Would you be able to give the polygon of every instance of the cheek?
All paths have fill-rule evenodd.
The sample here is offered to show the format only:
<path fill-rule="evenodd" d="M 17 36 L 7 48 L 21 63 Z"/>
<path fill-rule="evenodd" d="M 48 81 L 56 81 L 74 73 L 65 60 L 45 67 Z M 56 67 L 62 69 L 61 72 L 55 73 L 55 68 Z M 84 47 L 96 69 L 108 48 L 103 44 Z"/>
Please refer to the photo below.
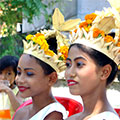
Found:
<path fill-rule="evenodd" d="M 90 67 L 86 67 L 82 69 L 78 69 L 77 72 L 78 75 L 81 80 L 82 78 L 86 80 L 92 79 L 90 80 L 95 79 L 96 79 L 97 75 L 97 73 L 95 69 L 95 68 Z"/>
<path fill-rule="evenodd" d="M 86 86 L 91 86 L 89 85 L 93 86 L 96 85 L 99 80 L 98 79 L 98 75 L 96 71 L 94 70 L 96 69 L 89 69 L 85 71 L 84 71 L 83 75 L 84 79 L 84 81 L 87 81 L 84 83 L 87 83 Z"/>
<path fill-rule="evenodd" d="M 12 74 L 8 79 L 10 82 L 10 84 L 13 84 L 15 80 L 15 74 Z"/>
<path fill-rule="evenodd" d="M 65 74 L 65 79 L 67 79 L 68 75 L 68 70 L 66 70 L 64 76 Z"/>
<path fill-rule="evenodd" d="M 2 74 L 0 74 L 0 79 L 2 79 Z"/>

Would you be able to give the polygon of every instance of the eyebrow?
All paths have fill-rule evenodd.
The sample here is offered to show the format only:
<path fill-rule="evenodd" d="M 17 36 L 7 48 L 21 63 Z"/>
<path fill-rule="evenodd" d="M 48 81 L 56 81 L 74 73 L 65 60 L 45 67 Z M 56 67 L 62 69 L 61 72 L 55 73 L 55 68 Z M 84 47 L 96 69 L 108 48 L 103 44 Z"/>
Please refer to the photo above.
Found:
<path fill-rule="evenodd" d="M 78 59 L 82 59 L 86 61 L 87 61 L 84 57 L 80 56 L 78 57 L 77 57 L 73 60 L 76 61 Z"/>
<path fill-rule="evenodd" d="M 34 70 L 35 71 L 33 68 L 24 68 L 24 70 Z M 16 68 L 21 69 L 19 66 Z"/>
<path fill-rule="evenodd" d="M 80 56 L 78 57 L 77 57 L 73 60 L 76 61 L 78 59 L 82 59 L 86 61 L 87 61 L 84 57 Z M 69 58 L 65 59 L 71 61 L 71 59 Z"/>

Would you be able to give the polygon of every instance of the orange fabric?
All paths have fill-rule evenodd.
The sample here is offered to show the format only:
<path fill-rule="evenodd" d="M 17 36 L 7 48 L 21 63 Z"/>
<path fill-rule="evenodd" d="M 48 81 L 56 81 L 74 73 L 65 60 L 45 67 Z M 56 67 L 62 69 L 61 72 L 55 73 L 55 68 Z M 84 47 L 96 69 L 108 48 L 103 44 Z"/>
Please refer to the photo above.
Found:
<path fill-rule="evenodd" d="M 11 118 L 10 111 L 11 110 L 0 110 L 0 118 L 9 119 Z"/>

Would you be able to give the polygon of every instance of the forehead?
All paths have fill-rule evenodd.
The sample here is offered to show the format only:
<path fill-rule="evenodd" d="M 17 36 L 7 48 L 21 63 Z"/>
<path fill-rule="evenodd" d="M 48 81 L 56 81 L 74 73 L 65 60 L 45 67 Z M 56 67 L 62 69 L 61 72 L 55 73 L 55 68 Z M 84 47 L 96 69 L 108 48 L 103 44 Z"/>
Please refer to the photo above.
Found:
<path fill-rule="evenodd" d="M 19 60 L 19 64 L 27 64 L 32 65 L 33 64 L 37 64 L 37 63 L 34 57 L 31 57 L 31 56 L 27 54 L 23 54 L 20 58 Z"/>
<path fill-rule="evenodd" d="M 8 66 L 10 67 L 6 67 L 3 71 L 2 69 L 2 72 L 9 72 L 7 71 L 11 72 L 15 72 L 14 71 L 12 66 Z"/>
<path fill-rule="evenodd" d="M 83 51 L 79 48 L 76 46 L 72 46 L 69 51 L 68 56 L 68 58 L 72 59 L 70 60 L 75 60 L 77 58 L 82 58 L 87 61 L 91 62 L 95 62 L 94 61 L 87 53 Z"/>
<path fill-rule="evenodd" d="M 68 57 L 74 56 L 75 57 L 82 55 L 82 54 L 88 56 L 88 55 L 76 46 L 72 46 L 69 51 L 68 53 Z"/>
<path fill-rule="evenodd" d="M 23 54 L 20 58 L 19 61 L 18 66 L 22 68 L 30 68 L 41 69 L 41 66 L 40 66 L 35 58 L 27 54 Z"/>

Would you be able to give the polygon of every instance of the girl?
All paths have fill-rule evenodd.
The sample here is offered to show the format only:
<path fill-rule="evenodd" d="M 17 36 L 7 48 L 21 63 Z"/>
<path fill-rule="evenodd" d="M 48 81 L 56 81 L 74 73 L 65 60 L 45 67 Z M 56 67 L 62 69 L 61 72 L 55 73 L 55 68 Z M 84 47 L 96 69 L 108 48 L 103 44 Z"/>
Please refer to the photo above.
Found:
<path fill-rule="evenodd" d="M 58 55 L 58 53 L 60 53 L 57 48 L 60 48 L 59 43 L 58 45 L 56 44 L 61 42 L 61 39 L 56 39 L 56 35 L 61 35 L 60 33 L 52 30 L 51 31 L 47 31 L 47 37 L 44 36 L 46 35 L 43 30 L 42 33 L 38 33 L 34 35 L 29 35 L 25 38 L 29 41 L 24 41 L 24 52 L 22 56 L 20 58 L 17 69 L 17 73 L 16 82 L 18 86 L 20 93 L 20 95 L 24 98 L 28 97 L 32 97 L 32 104 L 29 105 L 22 108 L 17 111 L 13 119 L 14 120 L 60 120 L 65 119 L 67 114 L 65 109 L 61 104 L 57 102 L 53 95 L 52 96 L 51 88 L 56 81 L 57 79 L 57 72 L 55 71 L 60 71 L 64 69 L 65 67 L 64 59 L 64 55 L 62 54 Z M 62 58 L 63 59 L 58 59 L 58 58 Z M 64 37 L 63 38 L 65 41 Z"/>
<path fill-rule="evenodd" d="M 74 44 L 70 46 L 69 52 L 66 64 L 67 67 L 65 75 L 71 94 L 75 95 L 79 95 L 82 97 L 84 105 L 84 110 L 83 112 L 71 117 L 67 120 L 104 120 L 102 119 L 109 120 L 117 120 L 119 119 L 116 112 L 114 110 L 109 103 L 106 96 L 106 87 L 113 81 L 117 71 L 117 65 L 110 59 L 106 56 L 99 52 L 92 49 L 81 44 Z"/>
<path fill-rule="evenodd" d="M 114 27 L 117 28 L 118 22 L 116 18 L 117 17 L 111 9 L 108 10 L 96 13 L 98 14 L 93 13 L 85 16 L 85 21 L 80 23 L 80 25 L 76 29 L 71 32 L 71 45 L 69 48 L 68 57 L 66 63 L 67 68 L 65 73 L 65 77 L 70 90 L 71 94 L 75 95 L 79 95 L 82 97 L 83 101 L 84 109 L 81 113 L 74 115 L 67 119 L 68 120 L 119 120 L 119 118 L 117 114 L 109 103 L 107 98 L 106 95 L 106 89 L 109 84 L 113 81 L 116 75 L 117 71 L 117 66 L 120 62 L 120 54 L 119 39 L 120 41 L 119 34 L 119 29 L 116 29 L 116 32 L 111 34 L 110 32 Z"/>

